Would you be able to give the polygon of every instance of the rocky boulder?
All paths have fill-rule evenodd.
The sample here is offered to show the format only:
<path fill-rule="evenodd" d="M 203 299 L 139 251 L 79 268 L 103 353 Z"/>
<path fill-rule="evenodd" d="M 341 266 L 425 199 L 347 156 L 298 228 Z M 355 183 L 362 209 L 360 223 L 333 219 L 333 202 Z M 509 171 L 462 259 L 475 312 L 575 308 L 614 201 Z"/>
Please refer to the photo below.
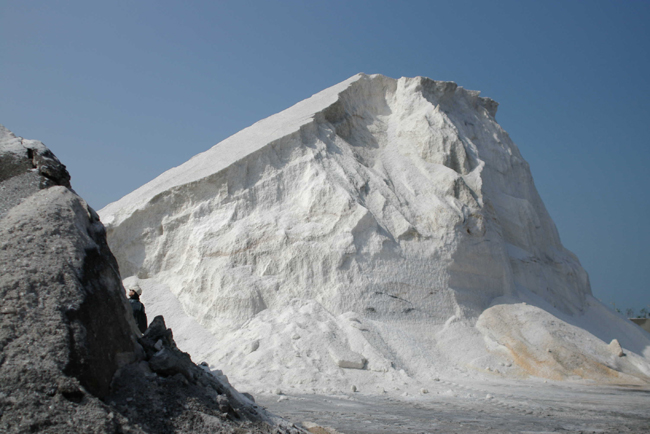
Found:
<path fill-rule="evenodd" d="M 45 188 L 55 185 L 59 185 L 70 188 L 70 176 L 66 168 L 43 143 L 35 140 L 27 140 L 17 136 L 0 124 L 0 179 L 3 189 L 0 198 L 0 217 L 23 199 Z"/>
<path fill-rule="evenodd" d="M 70 416 L 87 396 L 102 398 L 108 394 L 112 379 L 117 369 L 136 359 L 136 336 L 132 319 L 127 314 L 127 307 L 116 262 L 106 243 L 104 228 L 95 212 L 69 188 L 69 175 L 64 165 L 40 142 L 25 140 L 0 127 L 0 158 L 2 195 L 0 221 L 0 263 L 3 269 L 0 279 L 0 295 L 2 299 L 0 322 L 0 432 L 55 430 L 54 426 L 64 426 L 69 430 Z M 89 427 L 97 425 L 91 413 L 105 413 L 98 402 L 87 407 Z"/>

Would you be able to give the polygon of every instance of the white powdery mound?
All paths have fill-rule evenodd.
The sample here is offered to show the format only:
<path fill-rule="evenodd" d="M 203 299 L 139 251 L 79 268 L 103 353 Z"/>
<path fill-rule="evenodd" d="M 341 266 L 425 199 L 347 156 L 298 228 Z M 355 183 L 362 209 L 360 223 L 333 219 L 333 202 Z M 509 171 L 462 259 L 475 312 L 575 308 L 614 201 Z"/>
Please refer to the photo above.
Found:
<path fill-rule="evenodd" d="M 173 331 L 176 342 L 182 350 L 190 353 L 195 362 L 207 362 L 212 369 L 225 372 L 238 389 L 256 393 L 278 394 L 296 392 L 336 394 L 351 392 L 353 387 L 358 391 L 370 393 L 416 393 L 420 383 L 414 380 L 402 369 L 397 368 L 391 360 L 398 360 L 386 345 L 381 345 L 382 326 L 361 318 L 351 312 L 335 317 L 315 301 L 295 299 L 281 311 L 265 310 L 235 332 L 218 339 L 184 312 L 178 301 L 165 285 L 154 280 L 129 277 L 124 282 L 127 287 L 136 282 L 143 290 L 142 298 L 150 320 L 156 315 L 163 315 L 167 324 Z"/>
<path fill-rule="evenodd" d="M 496 303 L 479 317 L 476 327 L 483 335 L 486 346 L 490 353 L 508 361 L 506 367 L 515 366 L 521 375 L 523 370 L 528 375 L 556 380 L 569 380 L 586 379 L 601 382 L 624 383 L 635 383 L 650 377 L 650 348 L 647 333 L 627 321 L 616 318 L 598 301 L 589 296 L 589 305 L 582 316 L 567 316 L 550 308 L 544 309 L 524 303 L 516 303 L 512 300 Z M 486 370 L 504 371 L 504 368 L 486 366 Z M 606 331 L 602 329 L 602 323 L 608 323 L 611 328 Z"/>
<path fill-rule="evenodd" d="M 474 326 L 481 315 L 499 297 L 531 296 L 558 314 L 578 317 L 586 314 L 590 297 L 589 279 L 575 256 L 563 248 L 556 229 L 536 191 L 527 163 L 494 118 L 497 103 L 448 82 L 437 82 L 422 77 L 397 79 L 359 74 L 242 131 L 99 211 L 123 276 L 134 276 L 164 285 L 177 297 L 185 312 L 221 342 L 207 356 L 214 362 L 230 364 L 252 382 L 266 361 L 278 369 L 278 375 L 266 375 L 268 383 L 285 382 L 310 391 L 309 379 L 321 375 L 337 388 L 361 372 L 372 376 L 398 373 L 429 378 L 454 367 L 477 369 L 483 362 L 508 364 L 508 356 L 492 349 L 496 337 Z M 649 339 L 643 334 L 632 342 L 644 364 L 642 351 Z M 530 371 L 525 368 L 510 370 L 514 376 Z M 359 335 L 355 323 L 368 330 Z M 244 358 L 250 369 L 237 366 Z"/>
<path fill-rule="evenodd" d="M 650 346 L 635 348 L 635 342 L 647 342 L 641 329 L 623 321 L 616 322 L 607 316 L 616 315 L 590 297 L 584 316 L 566 316 L 548 305 L 544 309 L 513 299 L 501 299 L 479 318 L 476 329 L 453 320 L 436 332 L 437 342 L 429 345 L 422 337 L 432 333 L 428 325 L 406 327 L 411 333 L 393 325 L 372 321 L 350 312 L 335 317 L 315 301 L 295 299 L 282 310 L 266 309 L 235 332 L 217 338 L 184 313 L 178 301 L 165 285 L 146 278 L 138 283 L 144 289 L 143 298 L 149 316 L 163 315 L 180 348 L 190 353 L 195 362 L 206 361 L 218 375 L 223 371 L 237 388 L 256 394 L 292 394 L 299 393 L 344 394 L 356 391 L 364 394 L 419 395 L 423 393 L 447 394 L 458 385 L 453 382 L 478 375 L 499 382 L 507 378 L 523 378 L 531 375 L 553 380 L 584 379 L 617 383 L 639 383 L 639 379 L 649 375 Z M 622 336 L 623 356 L 621 346 L 611 336 Z M 132 276 L 125 280 L 126 287 L 138 279 Z M 603 323 L 618 325 L 621 329 L 603 327 Z"/>

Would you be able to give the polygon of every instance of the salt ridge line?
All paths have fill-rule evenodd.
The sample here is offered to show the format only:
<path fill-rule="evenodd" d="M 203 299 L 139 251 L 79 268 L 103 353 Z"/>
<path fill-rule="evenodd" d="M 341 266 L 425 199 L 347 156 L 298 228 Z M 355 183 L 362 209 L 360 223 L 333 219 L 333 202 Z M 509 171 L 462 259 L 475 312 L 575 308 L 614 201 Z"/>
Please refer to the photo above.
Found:
<path fill-rule="evenodd" d="M 165 172 L 155 179 L 115 202 L 109 204 L 100 211 L 106 216 L 104 223 L 118 225 L 127 214 L 133 212 L 150 200 L 167 189 L 194 182 L 221 170 L 274 141 L 298 130 L 303 126 L 311 122 L 314 114 L 335 103 L 340 93 L 352 83 L 361 78 L 364 74 L 358 74 L 348 79 L 308 98 L 281 112 L 264 119 L 222 141 L 208 150 L 193 157 L 185 163 Z"/>

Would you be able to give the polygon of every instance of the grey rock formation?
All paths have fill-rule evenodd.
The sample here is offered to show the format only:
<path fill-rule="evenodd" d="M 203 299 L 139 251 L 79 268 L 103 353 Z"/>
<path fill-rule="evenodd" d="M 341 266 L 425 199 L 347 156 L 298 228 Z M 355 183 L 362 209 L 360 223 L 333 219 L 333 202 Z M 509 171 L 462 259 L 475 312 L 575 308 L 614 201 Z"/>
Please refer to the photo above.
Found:
<path fill-rule="evenodd" d="M 163 317 L 156 316 L 146 331 L 141 341 L 145 350 L 150 369 L 155 372 L 163 376 L 171 376 L 177 374 L 182 374 L 189 382 L 194 382 L 197 376 L 196 373 L 201 368 L 192 369 L 195 367 L 188 354 L 182 352 L 176 347 L 171 330 L 166 328 Z"/>
<path fill-rule="evenodd" d="M 221 379 L 210 373 L 209 369 L 195 365 L 189 355 L 179 350 L 174 342 L 171 330 L 166 328 L 164 320 L 161 316 L 156 316 L 140 341 L 145 351 L 144 361 L 137 364 L 130 364 L 119 371 L 112 383 L 112 394 L 105 400 L 140 426 L 145 426 L 151 432 L 157 433 L 174 432 L 218 432 L 230 426 L 232 422 L 245 425 L 255 432 L 268 432 L 270 417 L 263 409 L 254 404 L 254 400 L 234 390 L 225 379 Z M 281 432 L 299 432 L 299 430 L 281 422 L 277 428 Z M 187 422 L 191 421 L 191 429 L 186 428 Z"/>
<path fill-rule="evenodd" d="M 104 227 L 95 212 L 70 189 L 69 175 L 63 164 L 40 142 L 23 140 L 0 125 L 0 296 L 2 300 L 0 311 L 0 433 L 119 433 L 232 432 L 242 424 L 256 432 L 269 432 L 280 427 L 269 424 L 271 416 L 257 410 L 227 384 L 193 364 L 189 356 L 179 351 L 161 317 L 156 319 L 151 330 L 141 339 L 128 304 L 116 262 L 107 245 Z M 286 425 L 281 431 L 288 432 L 294 429 Z"/>
<path fill-rule="evenodd" d="M 17 136 L 0 124 L 0 181 L 2 185 L 2 191 L 0 195 L 0 217 L 23 199 L 45 188 L 55 185 L 59 185 L 70 188 L 70 176 L 66 168 L 42 142 L 34 140 L 26 140 Z"/>

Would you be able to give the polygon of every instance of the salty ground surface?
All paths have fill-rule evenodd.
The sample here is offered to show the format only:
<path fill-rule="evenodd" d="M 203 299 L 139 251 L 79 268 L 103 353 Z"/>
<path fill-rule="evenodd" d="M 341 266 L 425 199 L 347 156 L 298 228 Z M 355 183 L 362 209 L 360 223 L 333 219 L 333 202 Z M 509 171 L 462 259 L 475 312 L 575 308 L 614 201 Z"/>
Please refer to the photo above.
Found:
<path fill-rule="evenodd" d="M 650 433 L 650 387 L 601 386 L 572 383 L 545 383 L 538 381 L 490 383 L 447 381 L 439 381 L 439 388 L 418 396 L 388 396 L 366 395 L 360 392 L 334 396 L 316 395 L 258 395 L 257 402 L 276 414 L 297 423 L 333 428 L 342 434 L 409 433 L 539 433 L 558 432 L 567 433 Z"/>

